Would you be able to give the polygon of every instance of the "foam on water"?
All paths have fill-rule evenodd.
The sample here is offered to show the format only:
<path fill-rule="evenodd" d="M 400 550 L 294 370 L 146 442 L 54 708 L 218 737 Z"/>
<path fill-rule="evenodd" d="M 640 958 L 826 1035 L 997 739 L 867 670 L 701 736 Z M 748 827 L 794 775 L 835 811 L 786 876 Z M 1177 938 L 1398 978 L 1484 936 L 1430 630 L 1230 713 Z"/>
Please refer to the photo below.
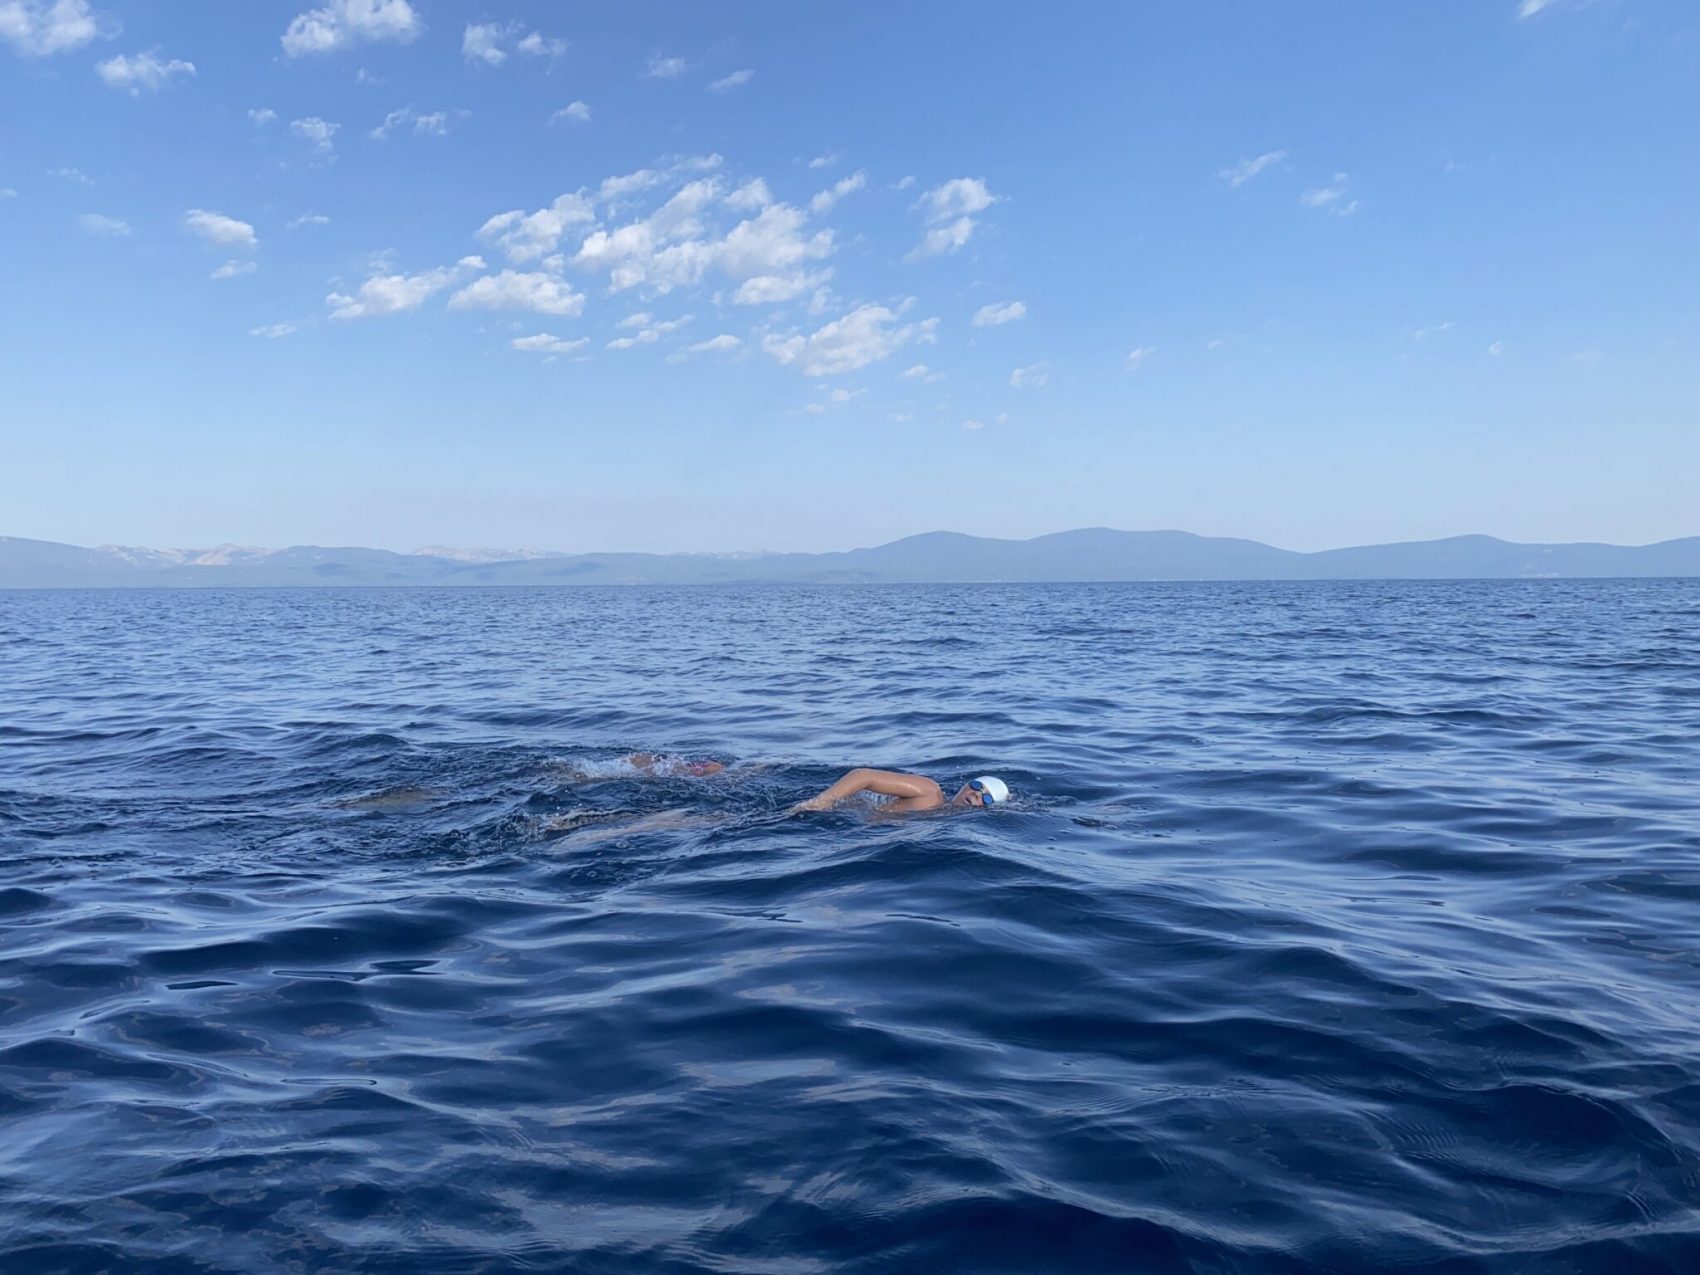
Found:
<path fill-rule="evenodd" d="M 1548 583 L 0 594 L 0 1268 L 13 1272 L 579 1269 L 600 1271 L 1690 1271 L 1700 1262 L 1700 639 L 1700 582 Z M 893 820 L 863 807 L 793 818 L 786 809 L 856 763 L 918 769 L 950 785 L 987 770 L 1008 777 L 1019 800 L 994 811 Z M 705 778 L 679 760 L 729 762 Z"/>

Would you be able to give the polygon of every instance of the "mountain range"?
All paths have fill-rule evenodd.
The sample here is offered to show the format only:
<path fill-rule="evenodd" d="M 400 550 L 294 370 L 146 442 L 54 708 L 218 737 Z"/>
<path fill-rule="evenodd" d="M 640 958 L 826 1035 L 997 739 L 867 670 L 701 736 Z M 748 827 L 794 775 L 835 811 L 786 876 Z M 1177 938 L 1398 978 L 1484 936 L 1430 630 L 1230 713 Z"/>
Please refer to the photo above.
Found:
<path fill-rule="evenodd" d="M 937 531 L 846 552 L 725 554 L 561 553 L 432 547 L 411 553 L 356 547 L 297 546 L 273 550 L 226 545 L 204 550 L 152 549 L 108 545 L 95 548 L 0 536 L 0 588 L 130 587 L 429 586 L 1135 581 L 1641 577 L 1700 576 L 1700 535 L 1637 547 L 1596 543 L 1520 544 L 1481 535 L 1305 552 L 1285 550 L 1250 540 L 1201 536 L 1179 531 L 1125 531 L 1094 527 L 1013 541 Z"/>

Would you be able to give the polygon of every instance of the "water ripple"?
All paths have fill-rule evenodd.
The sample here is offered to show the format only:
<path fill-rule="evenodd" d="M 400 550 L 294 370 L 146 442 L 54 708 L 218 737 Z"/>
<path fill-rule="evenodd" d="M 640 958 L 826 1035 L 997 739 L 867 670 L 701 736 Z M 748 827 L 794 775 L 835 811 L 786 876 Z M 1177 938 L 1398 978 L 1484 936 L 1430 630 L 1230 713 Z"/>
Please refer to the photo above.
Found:
<path fill-rule="evenodd" d="M 1410 584 L 0 593 L 0 1128 L 0 1258 L 12 1273 L 583 1270 L 600 1272 L 1173 1271 L 1685 1272 L 1700 1268 L 1700 1004 L 1700 585 L 1687 581 Z M 853 763 L 1008 777 L 1019 799 L 988 815 L 887 819 L 866 808 L 787 818 L 785 809 Z M 728 763 L 711 777 L 621 763 L 632 749 Z"/>

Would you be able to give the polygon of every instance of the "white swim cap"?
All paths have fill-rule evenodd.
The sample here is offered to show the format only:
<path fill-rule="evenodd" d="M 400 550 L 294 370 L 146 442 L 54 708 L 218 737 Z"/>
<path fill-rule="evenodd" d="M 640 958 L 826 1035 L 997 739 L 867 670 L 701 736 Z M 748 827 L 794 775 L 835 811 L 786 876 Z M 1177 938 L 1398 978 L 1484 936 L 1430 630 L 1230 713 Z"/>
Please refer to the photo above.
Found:
<path fill-rule="evenodd" d="M 978 776 L 974 782 L 980 786 L 985 799 L 990 802 L 999 803 L 1007 801 L 1011 795 L 1006 783 L 997 777 L 989 776 Z"/>

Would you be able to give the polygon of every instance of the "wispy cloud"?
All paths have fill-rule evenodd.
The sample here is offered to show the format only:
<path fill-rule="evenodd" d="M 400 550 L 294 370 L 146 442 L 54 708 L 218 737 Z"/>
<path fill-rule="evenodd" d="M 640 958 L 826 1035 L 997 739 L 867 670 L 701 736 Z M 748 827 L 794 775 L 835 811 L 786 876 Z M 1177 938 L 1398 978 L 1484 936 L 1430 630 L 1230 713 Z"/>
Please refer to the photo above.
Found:
<path fill-rule="evenodd" d="M 763 350 L 782 365 L 796 365 L 804 374 L 813 377 L 849 373 L 887 358 L 912 340 L 930 340 L 939 322 L 935 319 L 899 325 L 899 313 L 881 305 L 864 305 L 830 322 L 811 334 L 769 335 L 763 339 Z"/>
<path fill-rule="evenodd" d="M 1019 320 L 1026 315 L 1026 305 L 1019 300 L 1000 304 L 990 304 L 983 306 L 976 311 L 971 320 L 973 326 L 982 327 L 998 326 Z"/>
<path fill-rule="evenodd" d="M 743 344 L 740 337 L 727 333 L 722 333 L 703 341 L 698 342 L 688 347 L 691 353 L 723 353 L 738 349 Z"/>
<path fill-rule="evenodd" d="M 498 273 L 479 278 L 456 293 L 448 303 L 450 309 L 520 310 L 557 316 L 576 316 L 582 311 L 585 297 L 560 278 L 544 272 L 521 272 L 505 269 Z"/>
<path fill-rule="evenodd" d="M 1050 366 L 1042 362 L 1013 369 L 1009 379 L 1010 386 L 1014 388 L 1041 387 L 1047 385 L 1050 375 Z"/>
<path fill-rule="evenodd" d="M 505 62 L 508 55 L 501 45 L 511 28 L 499 23 L 467 24 L 464 30 L 462 42 L 462 54 L 466 61 L 492 66 L 497 66 Z"/>
<path fill-rule="evenodd" d="M 652 55 L 646 64 L 644 74 L 646 78 L 663 79 L 675 79 L 682 75 L 688 67 L 684 57 Z"/>
<path fill-rule="evenodd" d="M 984 179 L 961 177 L 946 182 L 924 193 L 917 202 L 927 229 L 921 242 L 905 258 L 910 261 L 956 252 L 969 241 L 978 225 L 978 215 L 1000 200 L 989 191 Z"/>
<path fill-rule="evenodd" d="M 129 224 L 121 219 L 100 214 L 91 213 L 78 216 L 77 223 L 84 233 L 94 237 L 109 238 L 127 237 L 132 233 Z"/>
<path fill-rule="evenodd" d="M 510 343 L 511 347 L 518 351 L 539 353 L 551 356 L 557 356 L 574 352 L 588 346 L 591 338 L 585 337 L 566 339 L 547 332 L 514 338 Z"/>
<path fill-rule="evenodd" d="M 294 321 L 283 321 L 277 323 L 256 327 L 249 330 L 249 335 L 269 339 L 279 339 L 290 335 L 296 332 L 300 326 Z"/>
<path fill-rule="evenodd" d="M 305 213 L 287 223 L 287 229 L 293 229 L 310 226 L 322 226 L 330 223 L 330 218 L 322 214 L 314 213 Z"/>
<path fill-rule="evenodd" d="M 708 91 L 719 94 L 723 94 L 749 83 L 755 75 L 754 69 L 740 69 L 710 83 L 707 87 Z"/>
<path fill-rule="evenodd" d="M 422 32 L 423 24 L 407 0 L 333 0 L 324 6 L 301 13 L 292 20 L 281 39 L 282 48 L 289 57 L 329 53 L 366 42 L 410 42 Z"/>
<path fill-rule="evenodd" d="M 564 55 L 570 47 L 570 43 L 563 38 L 547 37 L 538 31 L 532 31 L 515 43 L 515 50 L 525 56 L 548 58 L 552 61 Z"/>
<path fill-rule="evenodd" d="M 591 110 L 585 102 L 576 100 L 552 113 L 548 122 L 552 125 L 561 123 L 588 124 L 591 119 Z"/>
<path fill-rule="evenodd" d="M 1128 371 L 1139 371 L 1143 366 L 1156 352 L 1153 347 L 1136 347 L 1129 352 L 1124 363 L 1124 369 Z"/>
<path fill-rule="evenodd" d="M 370 138 L 379 141 L 386 141 L 395 131 L 409 128 L 414 134 L 424 136 L 443 136 L 449 131 L 450 112 L 440 110 L 423 114 L 417 112 L 411 107 L 404 107 L 388 113 L 382 123 L 370 132 Z M 457 116 L 466 112 L 456 112 Z"/>
<path fill-rule="evenodd" d="M 1288 152 L 1283 149 L 1265 153 L 1252 158 L 1243 158 L 1233 165 L 1218 171 L 1217 176 L 1231 187 L 1236 188 L 1250 181 L 1270 167 L 1279 163 L 1287 157 Z"/>
<path fill-rule="evenodd" d="M 184 214 L 183 222 L 184 228 L 213 245 L 251 250 L 258 246 L 257 234 L 251 224 L 215 211 L 192 209 Z"/>
<path fill-rule="evenodd" d="M 862 189 L 866 186 L 866 173 L 858 172 L 839 181 L 831 187 L 816 194 L 810 201 L 810 211 L 818 216 L 828 211 L 847 195 Z"/>
<path fill-rule="evenodd" d="M 340 124 L 326 121 L 318 117 L 307 117 L 292 121 L 290 125 L 291 132 L 296 136 L 310 143 L 317 152 L 327 154 L 333 151 L 333 137 L 340 129 Z"/>
<path fill-rule="evenodd" d="M 1342 217 L 1350 216 L 1360 208 L 1361 202 L 1349 195 L 1349 175 L 1343 172 L 1337 172 L 1330 185 L 1308 188 L 1300 196 L 1300 202 L 1307 207 L 1325 211 L 1332 215 Z"/>
<path fill-rule="evenodd" d="M 327 296 L 326 303 L 331 309 L 330 318 L 337 322 L 408 312 L 416 309 L 432 296 L 460 281 L 470 272 L 482 270 L 485 264 L 482 258 L 470 255 L 450 267 L 442 267 L 412 275 L 396 274 L 378 275 L 367 279 L 353 295 L 333 292 Z"/>
<path fill-rule="evenodd" d="M 209 277 L 215 280 L 223 280 L 255 272 L 258 264 L 250 260 L 232 260 L 226 262 L 212 271 Z"/>
<path fill-rule="evenodd" d="M 57 169 L 48 170 L 47 175 L 85 186 L 95 186 L 95 181 L 75 167 L 62 167 Z"/>
<path fill-rule="evenodd" d="M 156 49 L 130 56 L 119 55 L 97 64 L 95 70 L 100 79 L 110 87 L 128 92 L 133 96 L 139 96 L 144 92 L 155 92 L 169 84 L 174 77 L 196 75 L 194 63 L 178 59 L 161 60 Z"/>

